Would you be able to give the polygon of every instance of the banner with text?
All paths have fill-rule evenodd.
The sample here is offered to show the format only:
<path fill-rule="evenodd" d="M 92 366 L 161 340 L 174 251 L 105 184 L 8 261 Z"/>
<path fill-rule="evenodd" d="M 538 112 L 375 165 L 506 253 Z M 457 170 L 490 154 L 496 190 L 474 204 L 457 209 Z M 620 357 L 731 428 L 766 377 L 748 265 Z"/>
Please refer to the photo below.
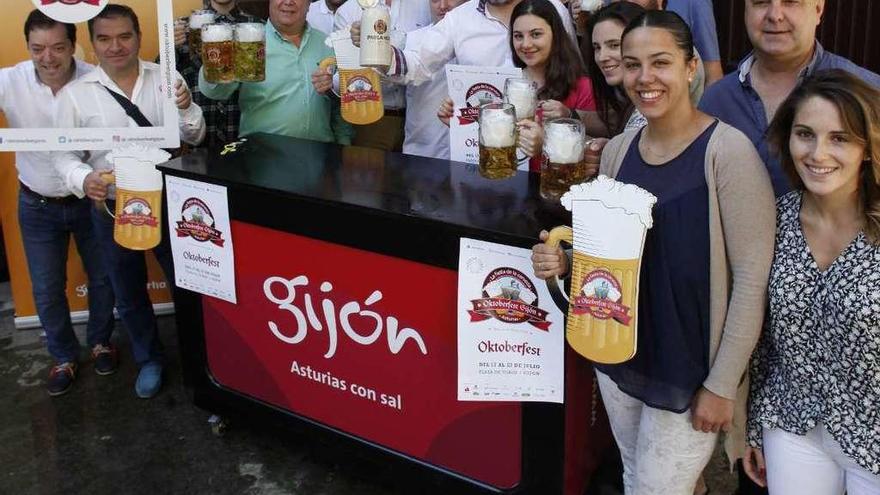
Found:
<path fill-rule="evenodd" d="M 484 67 L 447 64 L 446 71 L 449 94 L 453 101 L 453 114 L 449 127 L 451 160 L 474 164 L 479 162 L 479 107 L 484 104 L 502 101 L 505 79 L 522 77 L 521 69 L 513 67 Z"/>
<path fill-rule="evenodd" d="M 236 303 L 233 241 L 231 237 L 227 187 L 171 176 L 165 176 L 170 241 L 175 269 L 175 283 L 178 287 Z"/>
<path fill-rule="evenodd" d="M 456 276 L 454 271 L 233 221 L 232 226 L 236 253 L 237 305 L 214 298 L 202 298 L 208 368 L 214 379 L 224 387 L 431 464 L 499 488 L 512 488 L 521 481 L 522 437 L 522 409 L 519 403 L 458 402 L 455 389 L 456 345 L 455 324 Z"/>
<path fill-rule="evenodd" d="M 545 284 L 533 275 L 530 250 L 465 238 L 460 240 L 458 291 L 458 399 L 462 401 L 537 401 L 562 403 L 564 395 L 564 321 L 562 313 L 553 301 Z"/>

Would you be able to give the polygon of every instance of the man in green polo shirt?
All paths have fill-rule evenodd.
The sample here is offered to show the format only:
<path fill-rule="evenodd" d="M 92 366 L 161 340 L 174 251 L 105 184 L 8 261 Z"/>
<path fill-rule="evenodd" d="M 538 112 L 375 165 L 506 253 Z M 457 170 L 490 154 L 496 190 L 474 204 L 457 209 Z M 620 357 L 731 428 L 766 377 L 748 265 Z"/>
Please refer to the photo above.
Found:
<path fill-rule="evenodd" d="M 350 125 L 341 119 L 338 101 L 316 93 L 311 82 L 311 76 L 322 59 L 333 55 L 333 51 L 324 43 L 325 35 L 305 23 L 310 0 L 269 0 L 269 22 L 266 27 L 266 78 L 263 82 L 215 84 L 205 81 L 204 68 L 199 72 L 199 89 L 208 98 L 222 100 L 228 98 L 239 89 L 239 105 L 241 109 L 240 135 L 244 136 L 259 132 L 264 132 L 324 142 L 333 142 L 344 145 L 350 144 L 353 131 Z"/>

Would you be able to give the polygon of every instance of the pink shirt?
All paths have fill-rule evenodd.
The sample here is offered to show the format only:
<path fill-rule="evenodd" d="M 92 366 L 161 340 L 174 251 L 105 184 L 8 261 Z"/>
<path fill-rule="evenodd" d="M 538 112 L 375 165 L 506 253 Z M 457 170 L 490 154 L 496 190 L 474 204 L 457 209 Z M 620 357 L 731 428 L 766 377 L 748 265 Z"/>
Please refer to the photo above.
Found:
<path fill-rule="evenodd" d="M 567 108 L 576 110 L 589 111 L 595 111 L 596 107 L 592 85 L 590 79 L 585 76 L 581 76 L 577 81 L 575 86 L 569 94 L 567 98 L 562 102 Z M 529 164 L 529 170 L 536 172 L 540 170 L 543 155 L 539 154 L 531 158 Z M 537 121 L 541 122 L 542 120 L 539 116 Z"/>

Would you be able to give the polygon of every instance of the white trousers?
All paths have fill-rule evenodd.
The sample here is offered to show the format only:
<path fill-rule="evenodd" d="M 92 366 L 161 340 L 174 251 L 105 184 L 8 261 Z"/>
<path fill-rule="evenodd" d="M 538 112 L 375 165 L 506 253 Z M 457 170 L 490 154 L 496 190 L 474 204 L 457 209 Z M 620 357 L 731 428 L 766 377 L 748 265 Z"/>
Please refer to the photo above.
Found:
<path fill-rule="evenodd" d="M 778 429 L 763 429 L 763 449 L 766 465 L 768 487 L 770 495 L 841 495 L 846 491 L 847 495 L 880 495 L 880 476 L 875 475 L 858 465 L 842 452 L 839 445 L 823 426 L 818 426 L 803 436 L 794 434 Z"/>
<path fill-rule="evenodd" d="M 597 371 L 598 382 L 614 436 L 621 454 L 624 468 L 624 486 L 626 495 L 692 495 L 699 476 L 711 457 L 719 434 L 695 431 L 692 426 L 690 411 L 675 413 L 650 407 L 621 391 L 607 375 Z"/>

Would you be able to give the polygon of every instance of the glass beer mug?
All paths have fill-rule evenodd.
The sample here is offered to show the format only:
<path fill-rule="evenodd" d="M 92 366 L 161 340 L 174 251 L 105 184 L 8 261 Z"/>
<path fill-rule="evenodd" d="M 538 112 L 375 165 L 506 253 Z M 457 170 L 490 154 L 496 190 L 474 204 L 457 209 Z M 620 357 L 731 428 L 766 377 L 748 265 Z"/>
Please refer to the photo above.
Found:
<path fill-rule="evenodd" d="M 516 172 L 517 167 L 516 148 L 516 117 L 513 105 L 506 103 L 491 103 L 480 106 L 479 114 L 479 172 L 484 177 L 494 179 L 512 177 Z"/>
<path fill-rule="evenodd" d="M 215 19 L 215 12 L 211 10 L 196 10 L 190 15 L 189 19 L 188 42 L 191 53 L 198 54 L 201 58 L 201 32 L 204 25 L 214 23 Z"/>
<path fill-rule="evenodd" d="M 587 168 L 584 159 L 585 137 L 585 129 L 583 124 L 579 119 L 561 118 L 544 123 L 544 133 L 543 154 L 541 168 L 540 193 L 544 199 L 557 199 L 567 192 L 572 185 L 587 181 Z"/>
<path fill-rule="evenodd" d="M 235 26 L 234 63 L 235 79 L 242 82 L 257 82 L 265 80 L 265 26 L 261 23 L 240 23 Z"/>
<path fill-rule="evenodd" d="M 523 78 L 509 78 L 505 81 L 504 90 L 504 102 L 514 105 L 517 120 L 530 119 L 534 119 L 537 106 L 537 92 L 533 82 Z"/>
<path fill-rule="evenodd" d="M 212 83 L 227 83 L 235 81 L 234 60 L 233 25 L 224 23 L 206 24 L 202 28 L 202 57 L 205 79 Z"/>

